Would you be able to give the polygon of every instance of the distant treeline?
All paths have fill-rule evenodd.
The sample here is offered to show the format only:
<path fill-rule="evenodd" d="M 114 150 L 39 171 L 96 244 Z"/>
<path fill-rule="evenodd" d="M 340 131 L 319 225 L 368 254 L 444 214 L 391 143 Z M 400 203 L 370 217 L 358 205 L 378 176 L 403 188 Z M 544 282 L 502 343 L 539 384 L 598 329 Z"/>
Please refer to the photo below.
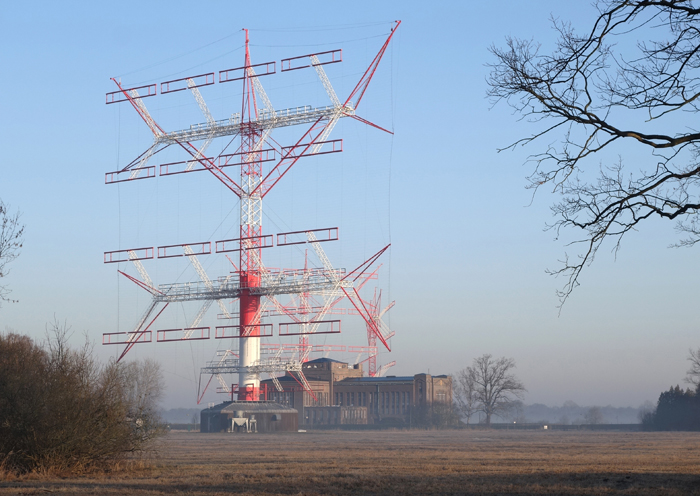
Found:
<path fill-rule="evenodd" d="M 542 404 L 523 405 L 522 409 L 518 414 L 521 419 L 511 418 L 505 420 L 515 420 L 529 422 L 548 424 L 577 425 L 591 423 L 591 410 L 593 409 L 600 414 L 598 418 L 594 423 L 617 424 L 636 424 L 640 423 L 641 412 L 653 408 L 651 403 L 639 407 L 587 406 L 580 406 L 572 401 L 567 401 L 561 406 L 549 406 Z"/>
<path fill-rule="evenodd" d="M 175 408 L 167 410 L 161 410 L 159 413 L 164 422 L 174 424 L 186 424 L 199 423 L 200 413 L 204 406 L 199 408 Z"/>
<path fill-rule="evenodd" d="M 616 407 L 608 406 L 600 407 L 580 406 L 572 401 L 567 401 L 561 406 L 549 406 L 542 404 L 523 405 L 513 410 L 512 415 L 507 418 L 497 418 L 496 422 L 528 422 L 546 424 L 576 425 L 589 424 L 591 408 L 595 408 L 601 415 L 599 421 L 594 423 L 617 424 L 639 424 L 643 413 L 652 411 L 654 407 L 651 401 L 639 407 Z M 186 424 L 199 423 L 199 414 L 202 408 L 176 408 L 160 411 L 160 416 L 167 424 Z M 479 423 L 478 415 L 472 418 L 473 423 Z M 419 415 L 416 420 L 421 420 Z"/>
<path fill-rule="evenodd" d="M 700 385 L 697 386 L 695 390 L 689 388 L 684 390 L 677 385 L 675 388 L 671 387 L 668 391 L 661 393 L 656 407 L 654 410 L 644 413 L 642 417 L 642 425 L 645 430 L 700 430 Z"/>

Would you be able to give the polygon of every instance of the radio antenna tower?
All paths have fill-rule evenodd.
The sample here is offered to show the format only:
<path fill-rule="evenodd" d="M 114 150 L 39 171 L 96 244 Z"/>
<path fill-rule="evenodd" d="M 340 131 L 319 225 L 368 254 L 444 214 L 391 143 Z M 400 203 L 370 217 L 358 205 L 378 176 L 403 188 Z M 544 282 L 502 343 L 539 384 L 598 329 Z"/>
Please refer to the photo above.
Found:
<path fill-rule="evenodd" d="M 105 184 L 152 178 L 156 176 L 156 166 L 147 164 L 154 155 L 170 146 L 182 149 L 188 158 L 184 161 L 159 165 L 159 176 L 207 170 L 240 199 L 240 228 L 238 238 L 214 241 L 215 254 L 238 252 L 238 265 L 229 257 L 234 269 L 230 274 L 211 280 L 197 257 L 212 254 L 211 241 L 104 252 L 104 263 L 132 262 L 141 278 L 118 272 L 152 295 L 151 301 L 132 332 L 103 333 L 103 344 L 124 345 L 119 361 L 137 344 L 152 342 L 153 324 L 171 303 L 201 301 L 202 306 L 188 327 L 181 329 L 160 329 L 156 331 L 156 342 L 210 339 L 210 328 L 199 325 L 214 301 L 226 319 L 238 320 L 235 325 L 216 326 L 214 338 L 239 338 L 238 353 L 228 350 L 202 368 L 202 374 L 217 377 L 224 387 L 223 374 L 238 374 L 238 401 L 259 401 L 261 374 L 268 374 L 280 390 L 277 374 L 289 373 L 313 395 L 300 367 L 311 352 L 324 349 L 308 344 L 308 337 L 315 334 L 340 333 L 340 321 L 325 318 L 332 313 L 358 313 L 365 321 L 370 341 L 366 350 L 376 367 L 376 339 L 390 352 L 388 341 L 393 334 L 381 320 L 376 298 L 369 305 L 357 292 L 370 280 L 377 278 L 377 271 L 370 269 L 390 245 L 383 248 L 350 271 L 334 268 L 320 243 L 338 239 L 338 227 L 264 235 L 262 222 L 263 200 L 300 158 L 342 151 L 342 139 L 329 140 L 329 136 L 339 119 L 349 117 L 385 132 L 389 131 L 357 115 L 356 111 L 400 22 L 396 21 L 388 37 L 346 100 L 341 103 L 322 66 L 343 61 L 341 49 L 282 59 L 280 63 L 281 72 L 314 68 L 332 104 L 320 107 L 305 106 L 275 111 L 259 79 L 276 72 L 277 62 L 252 64 L 249 48 L 249 33 L 245 28 L 245 60 L 243 66 L 218 72 L 218 84 L 239 81 L 243 86 L 241 111 L 224 120 L 214 120 L 198 88 L 215 84 L 215 72 L 160 83 L 160 95 L 189 89 L 207 121 L 182 130 L 166 132 L 150 115 L 144 103 L 145 98 L 158 95 L 157 84 L 128 88 L 113 77 L 118 90 L 106 94 L 106 104 L 129 102 L 154 135 L 153 144 L 122 169 L 105 174 Z M 323 267 L 295 269 L 269 269 L 263 264 L 262 249 L 305 243 L 312 247 Z M 200 280 L 196 282 L 161 284 L 155 287 L 141 260 L 188 257 Z M 300 336 L 299 346 L 261 346 L 261 338 L 273 336 L 273 324 L 262 322 L 263 317 L 282 316 L 292 321 L 279 323 L 278 336 Z M 294 145 L 281 147 L 269 135 L 275 128 L 308 125 Z M 226 136 L 240 140 L 240 145 L 234 153 L 207 156 L 206 151 L 215 138 Z M 240 166 L 240 176 L 237 180 L 223 170 L 232 166 Z M 228 311 L 225 301 L 238 300 L 239 313 Z M 351 303 L 353 309 L 333 309 L 344 298 Z M 278 298 L 285 295 L 292 299 L 292 305 L 283 305 Z M 272 163 L 267 172 L 262 165 Z"/>

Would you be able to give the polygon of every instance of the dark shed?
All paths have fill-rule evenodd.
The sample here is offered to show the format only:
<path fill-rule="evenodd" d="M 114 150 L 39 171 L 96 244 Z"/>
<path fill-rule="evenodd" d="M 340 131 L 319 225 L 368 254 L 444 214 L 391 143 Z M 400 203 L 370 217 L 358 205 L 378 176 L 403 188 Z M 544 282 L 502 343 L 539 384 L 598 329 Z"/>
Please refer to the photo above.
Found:
<path fill-rule="evenodd" d="M 201 432 L 231 432 L 234 425 L 234 418 L 247 420 L 248 429 L 259 432 L 298 431 L 298 410 L 272 402 L 265 401 L 251 402 L 235 402 L 225 402 L 201 411 Z"/>

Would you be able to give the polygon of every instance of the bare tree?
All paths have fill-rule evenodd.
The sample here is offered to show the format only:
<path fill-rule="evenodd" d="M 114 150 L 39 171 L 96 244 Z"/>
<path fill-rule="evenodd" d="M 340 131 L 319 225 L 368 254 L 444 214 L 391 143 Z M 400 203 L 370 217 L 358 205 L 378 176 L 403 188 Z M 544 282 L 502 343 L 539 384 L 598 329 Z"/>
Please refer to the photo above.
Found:
<path fill-rule="evenodd" d="M 584 416 L 584 423 L 587 424 L 594 425 L 603 424 L 604 418 L 601 410 L 598 406 L 590 407 Z"/>
<path fill-rule="evenodd" d="M 510 371 L 516 367 L 515 361 L 511 358 L 505 358 L 493 359 L 492 355 L 486 354 L 473 360 L 473 365 L 460 372 L 458 378 L 465 374 L 472 385 L 477 406 L 476 411 L 482 412 L 486 415 L 485 423 L 490 426 L 492 415 L 504 416 L 508 414 L 517 403 L 518 400 L 523 398 L 523 394 L 526 390 L 522 382 Z"/>
<path fill-rule="evenodd" d="M 598 15 L 592 27 L 579 35 L 568 23 L 552 20 L 558 35 L 556 48 L 551 54 L 541 53 L 541 46 L 532 41 L 508 38 L 505 48 L 491 47 L 495 59 L 488 81 L 488 94 L 494 103 L 504 100 L 523 118 L 533 122 L 534 132 L 506 148 L 528 144 L 541 138 L 548 140 L 541 150 L 530 157 L 534 166 L 528 185 L 535 190 L 546 185 L 563 198 L 551 208 L 556 219 L 549 227 L 559 235 L 569 227 L 582 234 L 573 243 L 583 246 L 574 258 L 564 257 L 561 266 L 549 272 L 566 277 L 566 283 L 558 292 L 562 305 L 577 285 L 583 268 L 592 263 L 599 248 L 608 238 L 616 254 L 624 235 L 644 221 L 654 217 L 676 221 L 676 227 L 683 237 L 675 246 L 692 246 L 700 240 L 700 135 L 694 122 L 700 99 L 700 11 L 691 0 L 603 0 L 597 2 Z M 621 157 L 634 153 L 630 167 Z"/>
<path fill-rule="evenodd" d="M 23 244 L 24 225 L 20 223 L 20 213 L 9 214 L 9 206 L 0 200 L 0 280 L 9 274 L 8 264 L 18 257 Z M 9 299 L 10 290 L 4 285 L 0 284 L 0 304 L 4 301 L 15 301 Z"/>
<path fill-rule="evenodd" d="M 700 347 L 696 350 L 690 349 L 688 359 L 691 363 L 691 368 L 687 371 L 686 382 L 691 384 L 696 387 L 700 387 Z"/>
<path fill-rule="evenodd" d="M 507 419 L 516 423 L 527 423 L 527 418 L 525 412 L 525 404 L 520 400 L 514 400 L 511 405 L 507 413 Z M 545 421 L 547 422 L 542 423 L 549 423 L 549 421 Z"/>
<path fill-rule="evenodd" d="M 469 373 L 468 368 L 462 370 L 457 373 L 456 382 L 454 386 L 454 398 L 459 416 L 465 419 L 468 425 L 471 417 L 478 411 L 478 401 L 474 382 Z"/>

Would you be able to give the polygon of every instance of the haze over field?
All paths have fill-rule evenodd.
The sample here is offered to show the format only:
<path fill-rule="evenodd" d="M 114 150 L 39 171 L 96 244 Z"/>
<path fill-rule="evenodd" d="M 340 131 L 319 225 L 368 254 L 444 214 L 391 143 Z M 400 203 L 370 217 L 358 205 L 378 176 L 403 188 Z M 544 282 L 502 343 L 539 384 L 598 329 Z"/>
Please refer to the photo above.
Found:
<path fill-rule="evenodd" d="M 343 232 L 335 254 L 346 268 L 390 241 L 393 247 L 383 269 L 390 278 L 383 301 L 397 300 L 387 319 L 395 334 L 392 354 L 380 354 L 380 363 L 397 360 L 391 375 L 452 374 L 485 353 L 515 358 L 518 376 L 528 389 L 524 403 L 638 406 L 684 379 L 688 347 L 700 347 L 694 286 L 698 275 L 697 250 L 667 248 L 678 239 L 672 222 L 651 221 L 625 239 L 617 259 L 604 247 L 559 315 L 555 292 L 564 282 L 544 274 L 563 256 L 572 237 L 555 240 L 553 232 L 543 231 L 554 197 L 541 190 L 534 199 L 524 186 L 531 167 L 522 163 L 543 146 L 495 152 L 531 131 L 504 104 L 492 107 L 485 97 L 490 45 L 502 46 L 506 36 L 537 39 L 549 50 L 557 36 L 548 23 L 551 14 L 584 31 L 597 12 L 584 2 L 520 2 L 513 0 L 493 5 L 485 2 L 356 2 L 351 9 L 335 4 L 280 2 L 264 9 L 216 1 L 195 6 L 188 1 L 120 5 L 73 1 L 69 9 L 54 2 L 8 3 L 0 20 L 2 78 L 0 134 L 4 152 L 0 164 L 0 199 L 21 211 L 27 227 L 24 248 L 6 280 L 18 302 L 0 307 L 0 325 L 41 339 L 47 321 L 67 319 L 79 344 L 83 332 L 98 343 L 103 332 L 125 331 L 143 311 L 146 299 L 126 298 L 114 266 L 102 264 L 102 253 L 137 240 L 155 245 L 181 242 L 189 235 L 206 237 L 224 221 L 236 226 L 235 200 L 212 179 L 141 185 L 104 186 L 104 174 L 140 153 L 150 137 L 130 107 L 104 104 L 105 93 L 115 91 L 110 76 L 134 85 L 171 78 L 242 65 L 243 27 L 250 29 L 252 57 L 258 62 L 343 47 L 345 62 L 327 71 L 343 99 L 380 46 L 395 19 L 403 20 L 359 114 L 396 132 L 392 138 L 354 122 L 341 125 L 332 137 L 347 139 L 342 158 L 315 162 L 298 173 L 270 207 L 271 224 L 302 220 L 305 228 L 333 221 Z M 157 353 L 168 379 L 165 408 L 195 406 L 198 369 L 212 354 L 204 344 L 144 345 L 131 352 L 135 358 Z M 288 85 L 264 81 L 272 100 L 283 108 L 305 103 L 301 97 L 324 98 L 322 86 Z M 188 109 L 160 107 L 154 100 L 152 109 L 184 127 L 193 122 L 182 117 Z M 355 328 L 344 344 L 363 344 L 362 328 Z M 210 101 L 216 118 L 237 110 Z M 104 358 L 118 350 L 97 346 Z M 155 277 L 166 272 L 152 265 Z M 222 400 L 212 393 L 204 402 Z"/>

